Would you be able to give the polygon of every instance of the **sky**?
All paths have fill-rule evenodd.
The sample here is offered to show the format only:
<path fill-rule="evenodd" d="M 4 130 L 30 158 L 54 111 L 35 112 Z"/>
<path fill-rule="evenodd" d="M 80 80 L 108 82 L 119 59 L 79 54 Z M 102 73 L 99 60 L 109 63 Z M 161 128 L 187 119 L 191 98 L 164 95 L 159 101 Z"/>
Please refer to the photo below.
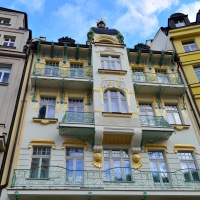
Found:
<path fill-rule="evenodd" d="M 76 40 L 76 43 L 82 44 L 86 44 L 87 34 L 91 27 L 96 26 L 97 19 L 102 17 L 106 19 L 106 26 L 109 28 L 114 28 L 121 32 L 125 39 L 125 43 L 127 47 L 132 48 L 139 43 L 144 43 L 149 39 L 153 39 L 160 27 L 166 27 L 171 14 L 178 12 L 188 14 L 189 20 L 193 23 L 196 19 L 196 14 L 200 8 L 200 1 L 190 0 L 0 0 L 0 7 L 8 8 L 28 13 L 28 27 L 32 30 L 33 38 L 38 38 L 41 36 L 45 36 L 47 41 L 52 41 L 57 42 L 60 37 L 67 36 Z"/>

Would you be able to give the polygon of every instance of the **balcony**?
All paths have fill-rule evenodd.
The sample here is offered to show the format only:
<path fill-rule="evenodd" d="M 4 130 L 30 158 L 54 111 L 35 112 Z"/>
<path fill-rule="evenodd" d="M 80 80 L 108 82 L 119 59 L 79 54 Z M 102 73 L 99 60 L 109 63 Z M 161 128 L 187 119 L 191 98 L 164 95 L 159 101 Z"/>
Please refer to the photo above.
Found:
<path fill-rule="evenodd" d="M 23 190 L 28 189 L 61 189 L 91 189 L 110 190 L 114 189 L 119 190 L 188 190 L 200 190 L 199 170 L 195 169 L 190 169 L 178 170 L 174 172 L 170 172 L 144 171 L 136 170 L 132 168 L 114 168 L 103 171 L 104 170 L 68 170 L 68 169 L 56 166 L 47 167 L 32 169 L 15 169 L 13 174 L 11 188 L 23 188 Z"/>
<path fill-rule="evenodd" d="M 163 116 L 152 116 L 140 115 L 141 125 L 141 126 L 146 127 L 163 127 L 170 128 L 170 124 L 165 120 Z"/>
<path fill-rule="evenodd" d="M 63 123 L 74 123 L 89 124 L 94 124 L 94 113 L 92 112 L 79 112 L 67 111 L 64 116 L 62 120 Z"/>
<path fill-rule="evenodd" d="M 82 78 L 87 79 L 91 79 L 92 77 L 92 67 L 90 66 L 85 66 L 81 68 L 74 68 L 70 67 L 56 66 L 47 65 L 44 63 L 40 63 L 36 62 L 34 67 L 33 74 L 35 76 L 44 76 L 53 77 L 57 77 L 68 78 L 66 77 L 72 78 L 76 78 L 80 79 Z"/>
<path fill-rule="evenodd" d="M 133 82 L 144 82 L 151 83 L 168 84 L 184 84 L 183 80 L 179 73 L 171 73 L 161 74 L 145 72 L 140 72 L 142 73 L 134 73 L 132 74 L 132 78 Z"/>

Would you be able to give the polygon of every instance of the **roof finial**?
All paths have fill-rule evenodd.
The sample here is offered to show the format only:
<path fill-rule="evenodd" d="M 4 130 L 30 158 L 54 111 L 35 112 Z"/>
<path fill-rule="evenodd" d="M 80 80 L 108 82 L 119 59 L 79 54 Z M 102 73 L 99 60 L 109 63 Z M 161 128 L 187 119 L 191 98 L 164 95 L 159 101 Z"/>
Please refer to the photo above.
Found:
<path fill-rule="evenodd" d="M 100 28 L 105 28 L 106 26 L 106 19 L 104 18 L 98 18 L 96 22 L 97 23 L 97 27 Z"/>

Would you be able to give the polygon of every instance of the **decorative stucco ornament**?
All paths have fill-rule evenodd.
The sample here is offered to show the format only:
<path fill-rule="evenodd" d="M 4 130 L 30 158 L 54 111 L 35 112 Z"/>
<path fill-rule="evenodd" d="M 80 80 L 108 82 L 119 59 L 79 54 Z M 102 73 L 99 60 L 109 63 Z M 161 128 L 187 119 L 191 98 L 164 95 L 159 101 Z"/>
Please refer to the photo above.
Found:
<path fill-rule="evenodd" d="M 95 153 L 94 156 L 94 162 L 92 162 L 93 165 L 98 168 L 101 168 L 101 164 L 103 161 L 103 157 L 101 153 Z"/>
<path fill-rule="evenodd" d="M 92 42 L 94 38 L 95 33 L 94 32 L 94 31 L 90 29 L 90 30 L 87 34 L 88 41 Z"/>
<path fill-rule="evenodd" d="M 133 154 L 132 159 L 133 165 L 134 163 L 134 168 L 137 169 L 141 167 L 142 165 L 141 161 L 140 163 L 141 157 L 139 154 Z"/>
<path fill-rule="evenodd" d="M 118 40 L 118 41 L 120 44 L 124 44 L 124 39 L 123 35 L 119 32 L 118 32 L 117 36 L 116 36 Z"/>

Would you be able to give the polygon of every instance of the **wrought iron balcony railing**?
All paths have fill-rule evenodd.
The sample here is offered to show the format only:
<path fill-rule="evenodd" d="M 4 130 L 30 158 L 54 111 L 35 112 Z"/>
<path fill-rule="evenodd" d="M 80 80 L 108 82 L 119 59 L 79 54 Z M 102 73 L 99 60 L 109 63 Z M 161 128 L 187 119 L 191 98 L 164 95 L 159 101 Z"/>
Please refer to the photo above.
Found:
<path fill-rule="evenodd" d="M 81 68 L 64 67 L 60 66 L 53 66 L 47 65 L 44 63 L 38 63 L 36 62 L 34 67 L 33 74 L 34 75 L 55 76 L 63 77 L 80 78 L 84 78 L 91 79 L 92 77 L 92 67 L 90 66 L 85 66 Z"/>
<path fill-rule="evenodd" d="M 194 169 L 188 169 L 180 170 L 173 172 L 142 171 L 131 168 L 114 168 L 103 171 L 104 170 L 68 170 L 68 169 L 56 166 L 52 166 L 48 167 L 44 167 L 33 169 L 15 169 L 13 174 L 11 188 L 23 187 L 23 189 L 35 188 L 71 188 L 75 189 L 88 188 L 105 189 L 138 190 L 170 190 L 200 190 L 200 170 Z"/>
<path fill-rule="evenodd" d="M 94 113 L 90 112 L 79 112 L 67 111 L 64 116 L 62 120 L 62 122 L 73 123 L 94 124 Z"/>
<path fill-rule="evenodd" d="M 141 125 L 142 126 L 146 126 L 150 127 L 148 126 L 157 127 L 170 127 L 170 124 L 165 120 L 163 116 L 152 116 L 140 115 Z"/>
<path fill-rule="evenodd" d="M 142 73 L 134 73 L 132 74 L 132 78 L 133 82 L 144 82 L 155 83 L 172 84 L 184 84 L 183 80 L 179 73 L 173 73 L 161 74 L 145 72 L 140 72 Z"/>

